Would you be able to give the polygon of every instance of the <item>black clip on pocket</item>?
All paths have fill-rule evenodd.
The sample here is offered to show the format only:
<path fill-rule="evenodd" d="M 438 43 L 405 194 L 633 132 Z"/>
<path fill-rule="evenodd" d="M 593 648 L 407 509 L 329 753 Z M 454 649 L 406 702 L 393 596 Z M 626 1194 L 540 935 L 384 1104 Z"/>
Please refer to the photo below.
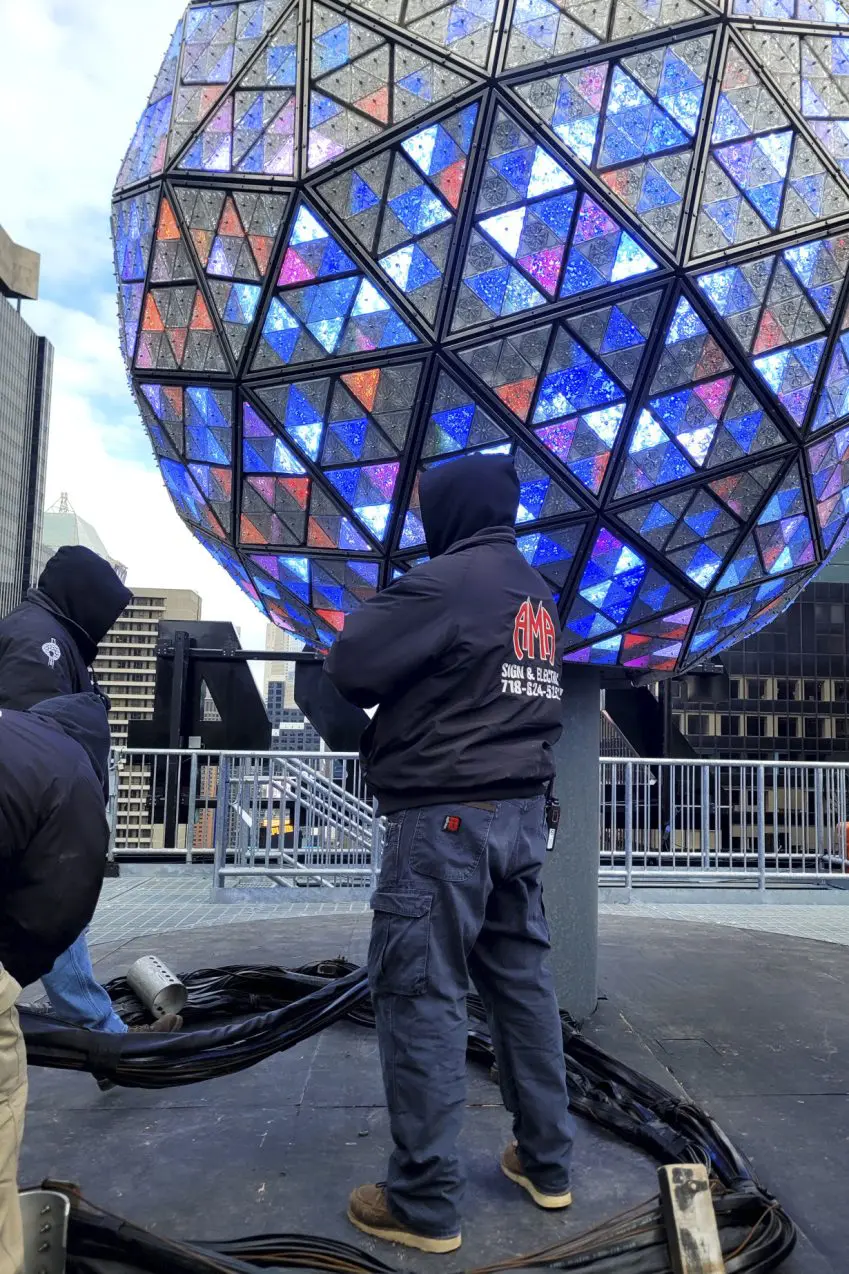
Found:
<path fill-rule="evenodd" d="M 546 797 L 545 810 L 545 819 L 547 831 L 547 841 L 546 848 L 549 853 L 554 850 L 561 817 L 561 805 L 553 793 L 553 781 L 549 787 Z"/>

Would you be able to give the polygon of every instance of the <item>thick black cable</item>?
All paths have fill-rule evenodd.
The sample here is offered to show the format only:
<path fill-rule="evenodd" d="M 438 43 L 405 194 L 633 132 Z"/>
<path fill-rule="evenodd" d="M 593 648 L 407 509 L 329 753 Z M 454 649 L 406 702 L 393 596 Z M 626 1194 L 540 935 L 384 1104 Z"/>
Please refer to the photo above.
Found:
<path fill-rule="evenodd" d="M 154 1088 L 187 1084 L 242 1070 L 312 1035 L 343 1017 L 371 1027 L 375 1024 L 365 972 L 340 958 L 292 969 L 252 966 L 199 970 L 182 978 L 189 992 L 184 1033 L 113 1036 L 73 1030 L 24 1009 L 21 1014 L 30 1064 L 89 1071 L 126 1086 Z M 728 1274 L 764 1274 L 779 1267 L 795 1245 L 795 1227 L 785 1212 L 757 1182 L 751 1164 L 705 1112 L 613 1058 L 577 1032 L 564 1015 L 562 1036 L 573 1109 L 663 1162 L 703 1162 L 717 1184 L 716 1209 Z M 181 1274 L 277 1267 L 373 1274 L 395 1274 L 391 1267 L 347 1245 L 310 1236 L 274 1235 L 215 1244 L 184 1244 L 149 1236 L 138 1228 L 76 1202 L 72 1274 L 119 1274 L 118 1270 Z M 658 1201 L 653 1202 L 550 1250 L 487 1267 L 493 1270 L 542 1267 L 606 1274 L 670 1274 L 665 1228 Z M 469 1059 L 491 1067 L 495 1059 L 481 1001 L 469 996 Z M 143 1021 L 143 1012 L 124 979 L 107 986 L 117 1008 L 129 1022 Z M 190 1029 L 215 1021 L 225 1022 L 210 1029 Z"/>

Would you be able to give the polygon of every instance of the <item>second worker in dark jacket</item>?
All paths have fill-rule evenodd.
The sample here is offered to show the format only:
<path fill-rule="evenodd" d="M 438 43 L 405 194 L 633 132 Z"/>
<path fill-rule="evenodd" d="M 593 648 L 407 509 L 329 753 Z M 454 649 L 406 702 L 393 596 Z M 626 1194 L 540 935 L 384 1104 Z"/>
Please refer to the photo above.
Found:
<path fill-rule="evenodd" d="M 109 730 L 104 702 L 95 693 L 53 698 L 27 712 L 0 710 L 0 962 L 23 987 L 48 974 L 57 958 L 78 938 L 92 918 L 103 881 L 110 834 L 101 793 L 109 755 Z"/>
<path fill-rule="evenodd" d="M 513 1115 L 515 1140 L 502 1154 L 501 1170 L 544 1209 L 569 1206 L 571 1139 L 560 1017 L 547 962 L 549 940 L 539 880 L 546 850 L 545 790 L 554 773 L 552 746 L 561 733 L 561 636 L 556 607 L 546 584 L 518 550 L 514 528 L 521 489 L 510 458 L 474 456 L 431 468 L 420 480 L 421 513 L 431 560 L 415 568 L 349 617 L 327 661 L 327 673 L 344 696 L 361 707 L 380 706 L 361 743 L 366 774 L 389 821 L 374 909 L 368 967 L 394 1148 L 384 1185 L 365 1185 L 352 1192 L 348 1216 L 360 1230 L 433 1253 L 459 1248 L 464 1177 L 456 1150 L 465 1104 L 466 998 L 471 978 L 487 1007 L 504 1101 Z"/>
<path fill-rule="evenodd" d="M 55 960 L 82 932 L 94 912 L 104 873 L 108 834 L 101 787 L 109 753 L 109 731 L 104 703 L 95 693 L 55 698 L 29 712 L 0 710 L 0 1269 L 17 1270 L 24 1268 L 23 1236 L 16 1178 L 27 1091 L 26 1054 L 14 1003 L 21 987 L 48 973 Z"/>
<path fill-rule="evenodd" d="M 52 696 L 85 692 L 93 688 L 89 670 L 96 657 L 99 644 L 132 599 L 132 593 L 126 588 L 109 562 L 83 546 L 68 546 L 60 548 L 45 567 L 36 589 L 30 590 L 25 601 L 0 621 L 0 706 L 24 710 Z"/>

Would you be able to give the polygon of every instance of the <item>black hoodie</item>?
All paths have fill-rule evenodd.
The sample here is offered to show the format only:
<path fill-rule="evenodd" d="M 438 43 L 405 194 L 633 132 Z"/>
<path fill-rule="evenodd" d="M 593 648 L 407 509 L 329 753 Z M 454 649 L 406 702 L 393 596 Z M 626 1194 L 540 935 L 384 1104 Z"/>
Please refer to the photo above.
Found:
<path fill-rule="evenodd" d="M 528 796 L 541 792 L 553 774 L 552 745 L 561 733 L 561 634 L 556 608 L 548 586 L 517 549 L 514 526 L 520 488 L 513 461 L 505 456 L 471 456 L 430 468 L 420 479 L 421 514 L 431 560 L 412 570 L 350 616 L 326 663 L 327 674 L 347 700 L 363 708 L 380 705 L 361 742 L 367 777 L 384 813 L 422 805 Z"/>
<path fill-rule="evenodd" d="M 88 669 L 96 657 L 98 645 L 132 599 L 132 593 L 125 587 L 110 564 L 90 550 L 79 545 L 60 548 L 44 569 L 37 589 L 31 590 L 25 601 L 0 622 L 0 707 L 24 709 L 51 697 L 89 691 L 93 685 Z"/>
<path fill-rule="evenodd" d="M 0 963 L 24 986 L 50 971 L 57 957 L 70 946 L 91 920 L 102 885 L 109 835 L 103 802 L 103 781 L 109 753 L 109 728 L 103 701 L 94 693 L 55 698 L 27 712 L 0 710 Z"/>

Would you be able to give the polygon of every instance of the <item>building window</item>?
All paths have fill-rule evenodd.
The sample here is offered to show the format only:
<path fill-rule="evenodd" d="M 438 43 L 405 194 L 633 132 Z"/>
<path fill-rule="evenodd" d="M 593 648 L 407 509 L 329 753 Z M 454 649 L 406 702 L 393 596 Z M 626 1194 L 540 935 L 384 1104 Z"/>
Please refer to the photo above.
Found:
<path fill-rule="evenodd" d="M 776 685 L 776 696 L 778 700 L 789 701 L 799 701 L 801 692 L 800 682 L 797 680 L 786 680 L 778 679 Z"/>
<path fill-rule="evenodd" d="M 725 737 L 740 737 L 741 733 L 741 718 L 737 715 L 722 714 L 720 717 L 720 734 Z"/>
<path fill-rule="evenodd" d="M 801 719 L 798 717 L 791 717 L 779 716 L 776 718 L 777 724 L 777 737 L 782 738 L 798 738 L 800 734 Z"/>
<path fill-rule="evenodd" d="M 745 730 L 747 738 L 757 738 L 766 736 L 766 718 L 761 716 L 747 715 L 745 719 Z"/>

